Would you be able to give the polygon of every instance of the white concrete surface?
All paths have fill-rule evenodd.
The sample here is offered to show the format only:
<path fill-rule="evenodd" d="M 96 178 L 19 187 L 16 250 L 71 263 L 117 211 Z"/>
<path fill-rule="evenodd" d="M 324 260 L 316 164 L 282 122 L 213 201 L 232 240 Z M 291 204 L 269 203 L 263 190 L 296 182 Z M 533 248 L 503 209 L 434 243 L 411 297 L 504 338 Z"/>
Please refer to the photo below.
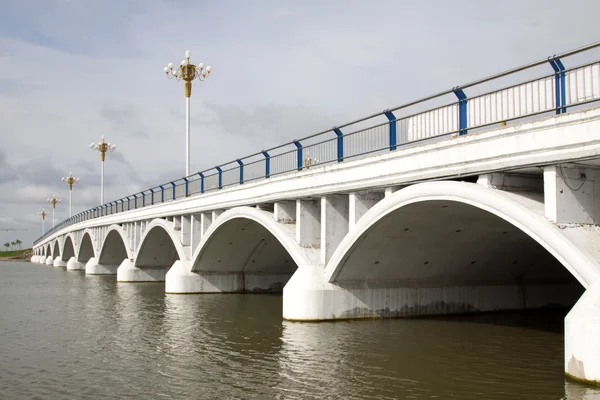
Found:
<path fill-rule="evenodd" d="M 45 261 L 45 264 L 48 265 L 53 265 L 54 263 L 54 258 L 53 260 L 52 256 L 48 256 Z"/>
<path fill-rule="evenodd" d="M 94 256 L 86 263 L 85 267 L 85 271 L 86 275 L 117 275 L 117 270 L 119 265 L 107 265 L 99 264 Z"/>
<path fill-rule="evenodd" d="M 596 169 L 558 165 L 544 167 L 544 176 L 545 212 L 548 219 L 553 222 L 574 224 L 600 224 L 600 170 Z"/>
<path fill-rule="evenodd" d="M 78 260 L 74 257 L 71 257 L 67 263 L 66 265 L 66 269 L 69 270 L 85 270 L 85 264 L 77 261 Z"/>
<path fill-rule="evenodd" d="M 62 260 L 60 256 L 59 256 L 54 259 L 53 264 L 54 267 L 66 267 L 66 263 Z"/>
<path fill-rule="evenodd" d="M 590 286 L 568 314 L 565 319 L 565 337 L 564 341 L 565 345 L 565 373 L 575 379 L 597 384 L 600 383 L 600 280 L 598 280 Z"/>

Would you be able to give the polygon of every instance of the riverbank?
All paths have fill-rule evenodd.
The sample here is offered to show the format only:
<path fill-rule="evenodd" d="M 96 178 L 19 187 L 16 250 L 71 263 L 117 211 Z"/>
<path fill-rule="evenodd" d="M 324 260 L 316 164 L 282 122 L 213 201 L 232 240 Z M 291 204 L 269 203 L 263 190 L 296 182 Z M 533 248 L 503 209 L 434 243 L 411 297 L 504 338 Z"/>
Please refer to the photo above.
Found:
<path fill-rule="evenodd" d="M 32 253 L 32 249 L 31 248 L 27 249 L 10 251 L 0 252 L 0 261 L 12 261 L 10 262 L 28 261 L 31 257 Z"/>

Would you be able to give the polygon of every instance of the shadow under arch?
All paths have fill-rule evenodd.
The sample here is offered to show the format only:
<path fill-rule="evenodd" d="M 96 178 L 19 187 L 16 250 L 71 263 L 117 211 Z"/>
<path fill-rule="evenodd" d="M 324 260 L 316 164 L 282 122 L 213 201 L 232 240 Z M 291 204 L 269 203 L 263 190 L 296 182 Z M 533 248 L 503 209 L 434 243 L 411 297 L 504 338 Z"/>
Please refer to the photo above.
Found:
<path fill-rule="evenodd" d="M 60 248 L 60 244 L 58 239 L 55 239 L 54 242 L 52 254 L 53 259 L 57 258 L 55 257 L 60 257 L 61 253 Z"/>
<path fill-rule="evenodd" d="M 46 258 L 52 255 L 52 250 L 51 245 L 49 242 L 45 247 L 45 256 Z"/>
<path fill-rule="evenodd" d="M 111 225 L 108 229 L 100 250 L 98 258 L 98 264 L 103 265 L 120 265 L 124 260 L 134 258 L 127 244 L 127 237 L 122 227 L 118 225 Z"/>
<path fill-rule="evenodd" d="M 547 277 L 548 270 L 540 270 L 544 263 L 558 261 L 585 289 L 600 275 L 600 264 L 544 217 L 544 203 L 533 198 L 489 188 L 474 183 L 454 182 L 428 182 L 407 187 L 382 200 L 367 212 L 341 242 L 325 269 L 325 277 L 330 283 L 355 279 L 361 274 L 367 278 L 379 279 L 386 274 L 393 279 L 426 280 L 441 276 L 450 279 L 460 276 L 476 279 L 509 279 L 527 274 L 534 279 Z M 561 278 L 560 271 L 555 269 L 556 278 Z M 492 263 L 496 268 L 488 267 Z"/>
<path fill-rule="evenodd" d="M 147 227 L 141 239 L 139 249 L 135 258 L 134 267 L 144 270 L 152 277 L 151 281 L 164 281 L 166 273 L 176 261 L 181 260 L 187 261 L 187 257 L 180 241 L 170 223 L 163 219 L 154 219 Z"/>
<path fill-rule="evenodd" d="M 267 291 L 280 292 L 297 268 L 302 265 L 310 265 L 313 249 L 304 249 L 295 243 L 295 225 L 285 225 L 276 222 L 270 213 L 249 207 L 236 207 L 222 213 L 210 226 L 192 257 L 191 272 L 206 274 L 238 274 L 240 282 L 239 287 L 243 287 L 245 291 L 253 291 L 262 292 Z"/>
<path fill-rule="evenodd" d="M 96 251 L 95 252 L 94 242 L 92 239 L 92 234 L 91 230 L 86 230 L 83 234 L 80 242 L 77 257 L 77 261 L 85 264 L 93 257 L 95 257 Z"/>
<path fill-rule="evenodd" d="M 67 235 L 65 239 L 65 241 L 62 247 L 63 247 L 63 251 L 61 255 L 61 260 L 66 262 L 70 260 L 70 258 L 75 256 L 75 249 L 73 239 L 71 235 Z"/>

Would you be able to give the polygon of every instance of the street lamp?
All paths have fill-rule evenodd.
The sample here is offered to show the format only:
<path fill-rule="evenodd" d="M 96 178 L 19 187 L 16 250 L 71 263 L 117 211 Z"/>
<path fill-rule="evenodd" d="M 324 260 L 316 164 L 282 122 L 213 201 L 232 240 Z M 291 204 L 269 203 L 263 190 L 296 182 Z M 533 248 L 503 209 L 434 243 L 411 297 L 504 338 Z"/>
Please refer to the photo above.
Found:
<path fill-rule="evenodd" d="M 116 149 L 116 145 L 108 143 L 104 141 L 104 135 L 102 135 L 101 142 L 97 143 L 93 143 L 90 145 L 90 149 L 99 151 L 101 154 L 101 196 L 100 205 L 104 204 L 103 198 L 104 184 L 104 169 L 105 153 L 109 151 L 113 153 Z"/>
<path fill-rule="evenodd" d="M 42 216 L 42 236 L 45 232 L 45 218 L 47 214 L 43 208 L 42 211 L 39 213 L 38 214 Z"/>
<path fill-rule="evenodd" d="M 60 203 L 63 200 L 57 199 L 55 195 L 52 195 L 54 196 L 50 199 L 47 199 L 47 203 L 48 201 L 51 205 L 52 203 L 52 223 L 53 229 L 55 226 L 55 210 L 56 204 Z"/>
<path fill-rule="evenodd" d="M 190 176 L 190 101 L 192 86 L 192 81 L 197 78 L 200 81 L 204 81 L 209 75 L 212 69 L 210 66 L 205 66 L 203 62 L 196 66 L 190 62 L 190 57 L 191 53 L 188 49 L 185 53 L 186 59 L 182 61 L 179 67 L 174 70 L 174 66 L 171 62 L 163 69 L 169 79 L 175 78 L 178 82 L 182 78 L 185 82 L 186 110 L 186 176 Z"/>
<path fill-rule="evenodd" d="M 72 190 L 73 184 L 79 182 L 79 178 L 73 177 L 71 171 L 69 175 L 69 176 L 65 178 L 66 177 L 62 177 L 61 180 L 62 181 L 69 185 L 69 217 L 73 216 L 72 215 Z"/>

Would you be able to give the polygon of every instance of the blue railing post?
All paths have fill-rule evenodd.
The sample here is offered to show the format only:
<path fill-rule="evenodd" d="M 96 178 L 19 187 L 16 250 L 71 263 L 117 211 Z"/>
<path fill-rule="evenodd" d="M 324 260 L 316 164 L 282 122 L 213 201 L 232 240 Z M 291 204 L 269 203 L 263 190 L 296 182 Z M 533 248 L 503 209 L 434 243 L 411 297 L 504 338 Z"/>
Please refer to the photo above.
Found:
<path fill-rule="evenodd" d="M 129 196 L 125 197 L 127 198 L 128 210 L 129 212 L 130 208 L 130 198 Z"/>
<path fill-rule="evenodd" d="M 270 155 L 265 151 L 260 152 L 262 153 L 265 158 L 265 178 L 269 178 L 270 176 Z"/>
<path fill-rule="evenodd" d="M 566 85 L 565 68 L 560 59 L 556 58 L 556 56 L 551 57 L 547 57 L 549 62 L 555 72 L 555 100 L 556 114 L 566 113 Z"/>
<path fill-rule="evenodd" d="M 336 134 L 337 138 L 337 160 L 338 162 L 342 162 L 344 157 L 343 134 L 339 128 L 335 127 L 333 128 L 332 129 L 335 134 Z"/>
<path fill-rule="evenodd" d="M 144 191 L 141 192 L 142 198 L 142 207 L 145 207 L 145 195 Z"/>
<path fill-rule="evenodd" d="M 204 193 L 204 174 L 202 173 L 198 173 L 200 177 L 200 193 Z"/>
<path fill-rule="evenodd" d="M 185 197 L 188 197 L 189 195 L 189 181 L 187 177 L 182 178 L 184 179 L 185 183 Z"/>
<path fill-rule="evenodd" d="M 396 150 L 397 146 L 397 137 L 396 128 L 397 130 L 396 118 L 394 114 L 390 111 L 386 109 L 383 113 L 387 117 L 390 122 L 389 123 L 389 147 L 390 151 Z"/>
<path fill-rule="evenodd" d="M 172 199 L 175 200 L 176 198 L 176 184 L 174 182 L 170 182 L 172 186 Z"/>
<path fill-rule="evenodd" d="M 218 172 L 218 189 L 222 189 L 222 169 L 218 166 L 214 168 L 216 168 Z"/>
<path fill-rule="evenodd" d="M 244 163 L 239 159 L 237 159 L 236 162 L 238 163 L 239 167 L 239 183 L 242 184 L 244 183 Z"/>
<path fill-rule="evenodd" d="M 297 147 L 297 167 L 298 171 L 301 171 L 303 167 L 303 147 L 299 141 L 296 140 L 293 142 L 296 147 Z"/>
<path fill-rule="evenodd" d="M 154 189 L 149 189 L 151 193 L 151 205 L 154 205 Z"/>
<path fill-rule="evenodd" d="M 161 190 L 161 202 L 164 202 L 164 188 L 161 184 L 161 186 L 159 186 Z"/>
<path fill-rule="evenodd" d="M 458 104 L 459 130 L 459 135 L 467 134 L 467 128 L 468 124 L 467 117 L 467 97 L 463 90 L 458 87 L 453 88 L 452 90 L 459 100 Z"/>
<path fill-rule="evenodd" d="M 121 210 L 122 212 L 126 211 L 124 209 L 124 200 L 122 199 L 120 199 L 121 205 Z"/>
<path fill-rule="evenodd" d="M 137 209 L 137 194 L 133 194 L 134 200 L 134 209 Z"/>

